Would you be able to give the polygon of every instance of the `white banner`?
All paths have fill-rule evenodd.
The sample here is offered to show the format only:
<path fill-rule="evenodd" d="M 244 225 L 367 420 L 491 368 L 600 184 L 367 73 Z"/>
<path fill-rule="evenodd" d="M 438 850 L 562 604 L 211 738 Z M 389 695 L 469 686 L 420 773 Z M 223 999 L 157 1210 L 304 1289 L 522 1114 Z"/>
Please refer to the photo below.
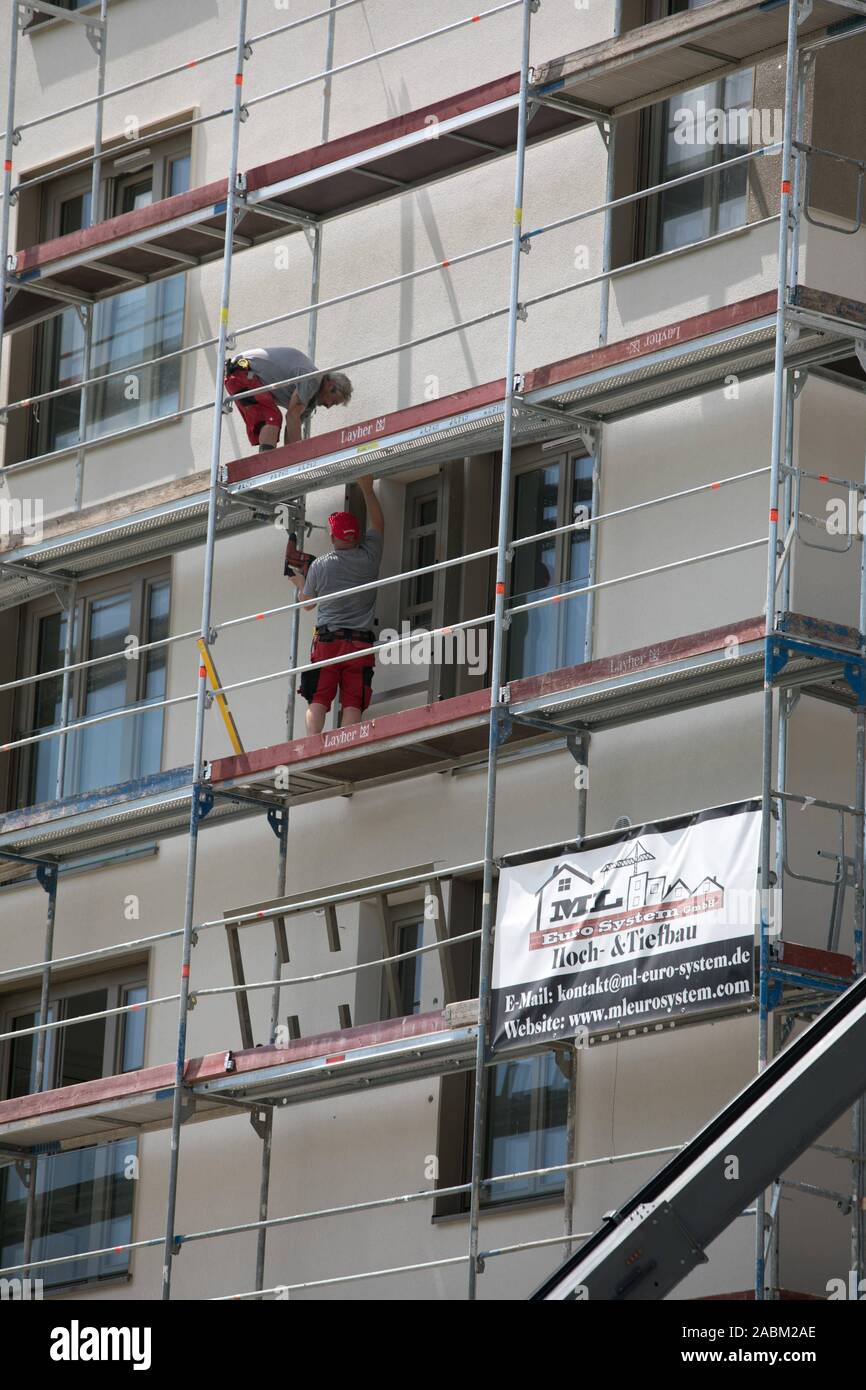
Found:
<path fill-rule="evenodd" d="M 715 809 L 657 827 L 635 827 L 602 846 L 501 869 L 494 950 L 491 1042 L 499 1050 L 599 1033 L 630 1031 L 650 1023 L 669 1022 L 749 1000 L 754 994 L 755 927 L 759 919 L 757 880 L 760 838 L 760 804 L 753 802 Z"/>

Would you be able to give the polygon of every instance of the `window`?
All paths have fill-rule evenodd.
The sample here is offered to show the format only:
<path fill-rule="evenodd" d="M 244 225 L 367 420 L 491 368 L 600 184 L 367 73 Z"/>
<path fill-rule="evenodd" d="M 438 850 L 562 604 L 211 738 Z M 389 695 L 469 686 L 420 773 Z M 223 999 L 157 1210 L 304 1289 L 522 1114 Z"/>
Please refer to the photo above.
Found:
<path fill-rule="evenodd" d="M 503 1060 L 488 1070 L 483 1176 L 487 1178 L 548 1167 L 565 1162 L 568 1084 L 551 1051 L 524 1058 Z M 474 1073 L 443 1076 L 440 1085 L 438 1152 L 440 1156 L 439 1185 L 444 1188 L 468 1183 L 471 1174 Z M 482 1201 L 489 1206 L 557 1195 L 564 1187 L 563 1172 L 543 1176 L 522 1178 L 500 1183 L 482 1191 Z M 478 929 L 481 921 L 482 882 L 456 879 L 452 882 L 451 920 L 461 922 L 460 932 Z M 463 999 L 478 997 L 479 945 L 478 940 L 453 949 L 457 997 Z M 437 1216 L 458 1214 L 469 1209 L 468 1193 L 438 1198 L 434 1209 Z"/>
<path fill-rule="evenodd" d="M 399 961 L 394 968 L 394 983 L 396 995 L 396 1010 L 392 1008 L 390 987 L 386 972 L 383 968 L 381 1008 L 381 1018 L 406 1017 L 422 1012 L 422 956 L 414 956 Z M 388 909 L 390 921 L 390 937 L 393 955 L 401 955 L 405 952 L 419 949 L 424 943 L 424 933 L 425 921 L 423 904 L 411 909 Z M 408 915 L 394 918 L 397 911 Z"/>
<path fill-rule="evenodd" d="M 119 1252 L 86 1261 L 74 1259 L 78 1252 L 126 1243 L 131 1239 L 134 1184 L 129 1175 L 137 1153 L 137 1140 L 129 1139 L 37 1159 L 33 1257 L 49 1259 L 69 1255 L 65 1263 L 33 1269 L 33 1276 L 42 1278 L 47 1289 L 77 1283 L 98 1281 L 128 1272 L 128 1252 Z M 126 1016 L 89 1020 L 47 1035 L 43 1091 L 58 1088 L 144 1066 L 144 1011 Z M 54 986 L 49 1003 L 49 1021 L 72 1019 L 145 999 L 144 968 L 137 966 L 90 981 Z M 11 1165 L 0 1171 L 0 1265 L 18 1264 L 22 1259 L 28 1190 L 17 1168 Z M 35 1088 L 37 1034 L 8 1041 L 0 1055 L 0 1093 L 5 1099 L 32 1093 Z M 11 1001 L 3 1016 L 3 1032 L 32 1027 L 38 1018 L 39 990 Z"/>
<path fill-rule="evenodd" d="M 488 1080 L 488 1095 L 484 1174 L 485 1178 L 549 1167 L 566 1161 L 566 1134 L 568 1083 L 551 1052 L 542 1055 L 502 1062 L 491 1070 Z M 486 1192 L 484 1201 L 493 1204 L 562 1191 L 565 1174 L 557 1172 L 547 1175 L 526 1177 L 495 1185 Z"/>
<path fill-rule="evenodd" d="M 512 539 L 528 537 L 572 522 L 579 508 L 585 508 L 588 516 L 591 507 L 593 460 L 586 456 L 530 466 L 518 472 L 514 479 L 512 505 Z M 586 595 L 558 604 L 551 604 L 514 615 L 509 632 L 508 679 L 514 679 L 581 663 L 584 659 L 586 631 Z M 589 583 L 589 528 L 547 537 L 515 549 L 511 575 L 511 604 L 519 606 L 553 594 L 565 594 Z"/>
<path fill-rule="evenodd" d="M 434 477 L 408 485 L 406 492 L 403 569 L 407 571 L 424 567 L 437 562 L 440 510 L 439 487 L 438 478 Z M 421 628 L 429 630 L 437 625 L 437 609 L 439 573 L 431 573 L 405 581 L 402 587 L 401 606 L 401 620 L 408 622 L 411 629 Z"/>
<path fill-rule="evenodd" d="M 90 377 L 99 377 L 176 351 L 182 344 L 186 276 L 179 274 L 115 295 L 94 305 Z M 74 446 L 79 441 L 80 393 L 75 387 L 83 377 L 85 332 L 76 308 L 69 308 L 38 329 L 36 360 L 40 365 L 34 394 L 66 387 L 63 395 L 42 403 L 33 417 L 29 447 L 30 456 Z M 173 413 L 179 406 L 180 362 L 177 358 L 109 378 L 88 390 L 86 439 L 93 439 Z M 189 188 L 190 162 L 187 139 L 171 139 L 123 157 L 116 149 L 105 156 L 106 175 L 101 194 L 105 217 L 131 212 Z M 53 182 L 44 194 L 42 235 L 47 239 L 76 231 L 90 223 L 91 199 L 88 170 Z"/>
<path fill-rule="evenodd" d="M 647 110 L 644 119 L 645 188 L 714 166 L 747 151 L 750 143 L 748 112 L 753 102 L 754 71 L 747 70 L 680 94 Z M 747 223 L 748 166 L 744 164 L 689 182 L 648 199 L 641 206 L 643 255 L 651 255 L 694 243 Z M 657 6 L 650 18 L 700 7 L 710 0 L 670 0 L 666 5 Z"/>
<path fill-rule="evenodd" d="M 80 592 L 74 617 L 73 663 L 101 657 L 114 658 L 72 674 L 70 701 L 70 722 L 133 706 L 141 707 L 137 716 L 107 721 L 68 735 L 63 795 L 79 794 L 136 778 L 161 770 L 163 708 L 146 708 L 164 696 L 166 687 L 166 648 L 134 657 L 133 637 L 143 645 L 168 637 L 170 584 L 163 565 L 142 571 L 110 576 Z M 64 664 L 68 616 L 47 600 L 31 607 L 25 629 L 25 673 L 55 670 Z M 19 783 L 19 805 L 36 805 L 56 798 L 59 740 L 53 738 L 24 748 Z M 33 732 L 59 727 L 63 677 L 55 676 L 23 690 L 18 727 Z"/>

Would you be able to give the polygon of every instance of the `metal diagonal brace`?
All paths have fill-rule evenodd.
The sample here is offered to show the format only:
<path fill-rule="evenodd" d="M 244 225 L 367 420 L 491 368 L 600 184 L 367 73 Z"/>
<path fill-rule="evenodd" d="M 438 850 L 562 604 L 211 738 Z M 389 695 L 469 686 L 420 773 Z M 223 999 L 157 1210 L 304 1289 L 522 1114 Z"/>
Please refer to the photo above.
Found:
<path fill-rule="evenodd" d="M 212 687 L 212 697 L 218 708 L 226 728 L 232 746 L 235 753 L 240 755 L 244 754 L 245 750 L 239 735 L 234 718 L 231 712 L 226 698 L 221 689 L 221 682 L 208 645 L 204 639 L 200 638 L 197 645 L 202 659 L 203 669 Z"/>

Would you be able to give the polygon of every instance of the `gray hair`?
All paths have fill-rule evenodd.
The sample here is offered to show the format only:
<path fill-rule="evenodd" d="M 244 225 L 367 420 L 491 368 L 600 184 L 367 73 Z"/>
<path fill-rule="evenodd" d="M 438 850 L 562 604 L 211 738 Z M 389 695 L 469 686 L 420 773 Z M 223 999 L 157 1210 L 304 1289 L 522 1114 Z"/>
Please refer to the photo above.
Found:
<path fill-rule="evenodd" d="M 340 397 L 343 404 L 348 404 L 352 398 L 353 390 L 353 386 L 349 377 L 343 373 L 339 372 L 327 373 L 325 379 L 329 381 L 337 393 Z"/>

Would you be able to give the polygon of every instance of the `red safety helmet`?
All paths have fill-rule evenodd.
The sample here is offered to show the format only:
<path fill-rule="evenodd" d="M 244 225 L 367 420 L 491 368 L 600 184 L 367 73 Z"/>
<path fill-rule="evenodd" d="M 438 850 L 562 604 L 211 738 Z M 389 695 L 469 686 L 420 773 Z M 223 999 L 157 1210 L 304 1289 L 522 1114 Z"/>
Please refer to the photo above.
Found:
<path fill-rule="evenodd" d="M 351 513 L 343 511 L 338 511 L 329 516 L 328 521 L 331 534 L 334 539 L 349 541 L 356 541 L 360 539 L 360 526 L 356 517 Z"/>

